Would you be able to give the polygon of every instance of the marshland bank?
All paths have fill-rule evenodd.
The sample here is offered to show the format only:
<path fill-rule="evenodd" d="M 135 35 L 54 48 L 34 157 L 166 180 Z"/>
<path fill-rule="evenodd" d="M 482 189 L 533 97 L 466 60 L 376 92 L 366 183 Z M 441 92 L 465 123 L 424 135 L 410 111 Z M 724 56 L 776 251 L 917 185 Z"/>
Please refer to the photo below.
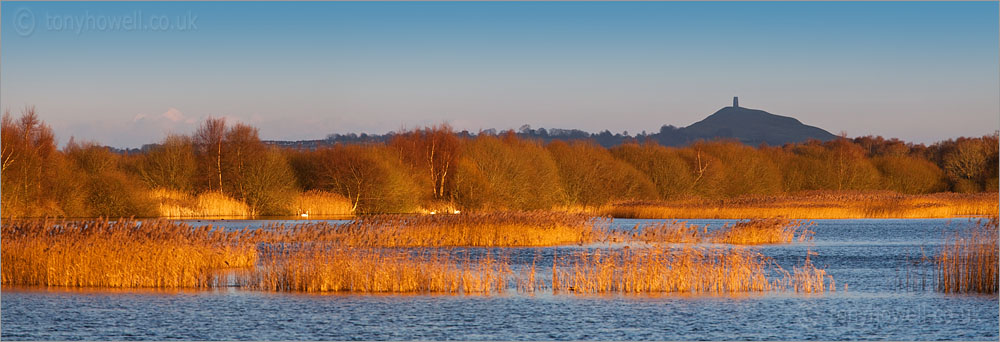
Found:
<path fill-rule="evenodd" d="M 967 193 L 904 194 L 886 191 L 811 191 L 791 194 L 764 196 L 757 195 L 718 199 L 695 198 L 671 200 L 615 202 L 599 206 L 558 206 L 547 209 L 555 213 L 575 213 L 616 218 L 676 219 L 754 219 L 776 217 L 795 219 L 934 218 L 988 217 L 997 215 L 1000 207 L 1000 197 L 997 192 Z M 337 194 L 319 191 L 312 191 L 297 195 L 289 202 L 294 214 L 270 216 L 252 216 L 246 204 L 233 198 L 214 192 L 195 195 L 159 189 L 148 193 L 155 203 L 154 214 L 147 218 L 184 219 L 262 219 L 268 220 L 351 219 L 374 214 L 358 214 L 347 199 Z M 415 215 L 498 212 L 493 210 L 460 210 L 455 203 L 440 203 L 433 207 L 420 207 L 393 214 L 411 214 Z"/>
<path fill-rule="evenodd" d="M 997 216 L 1000 205 L 998 193 L 981 193 L 971 194 L 941 193 L 918 195 L 908 195 L 889 192 L 831 191 L 801 193 L 793 195 L 765 196 L 746 196 L 729 199 L 710 200 L 698 199 L 675 201 L 663 201 L 629 202 L 596 209 L 591 212 L 618 218 L 707 219 L 749 219 L 767 217 L 781 217 L 795 219 L 852 219 L 875 218 L 912 218 L 916 219 L 939 218 L 954 218 L 974 216 L 984 217 Z"/>
<path fill-rule="evenodd" d="M 995 192 L 963 194 L 958 193 L 904 194 L 886 191 L 813 191 L 791 194 L 768 196 L 742 196 L 724 199 L 706 199 L 696 198 L 667 201 L 633 201 L 612 203 L 600 206 L 559 206 L 550 210 L 557 212 L 584 213 L 591 215 L 618 218 L 673 219 L 753 219 L 773 217 L 781 217 L 793 219 L 852 219 L 875 218 L 954 218 L 976 216 L 987 217 L 997 215 L 1000 207 L 1000 196 Z M 219 218 L 248 219 L 247 211 L 233 208 L 241 206 L 237 201 L 230 199 L 217 206 L 199 202 L 203 196 L 184 200 L 173 200 L 184 196 L 175 194 L 172 200 L 161 194 L 159 198 L 160 218 Z M 314 192 L 302 195 L 295 200 L 295 212 L 309 215 L 281 216 L 275 218 L 288 219 L 349 219 L 355 216 L 347 200 L 335 195 Z M 410 214 L 453 214 L 458 208 L 452 204 L 429 209 L 420 208 Z"/>
<path fill-rule="evenodd" d="M 609 148 L 586 141 L 540 141 L 522 138 L 513 132 L 469 134 L 441 125 L 399 132 L 385 143 L 321 146 L 314 149 L 268 145 L 259 139 L 257 127 L 210 117 L 191 135 L 174 135 L 140 150 L 120 151 L 92 142 L 71 141 L 60 149 L 51 130 L 29 106 L 18 119 L 8 113 L 3 116 L 0 200 L 3 218 L 36 217 L 245 217 L 346 215 L 543 210 L 595 211 L 602 216 L 675 218 L 724 217 L 752 218 L 781 216 L 801 218 L 942 217 L 996 213 L 1000 150 L 997 135 L 947 140 L 927 146 L 878 137 L 839 138 L 829 141 L 753 147 L 730 141 L 698 141 L 684 147 L 664 147 L 652 142 L 632 142 Z"/>

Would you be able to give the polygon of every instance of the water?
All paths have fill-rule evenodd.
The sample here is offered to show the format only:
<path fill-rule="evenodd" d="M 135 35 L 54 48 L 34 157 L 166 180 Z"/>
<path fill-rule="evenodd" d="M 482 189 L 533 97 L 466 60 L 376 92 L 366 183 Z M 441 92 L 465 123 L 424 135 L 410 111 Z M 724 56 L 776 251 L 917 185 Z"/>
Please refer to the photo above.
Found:
<path fill-rule="evenodd" d="M 818 253 L 811 261 L 837 279 L 837 292 L 821 294 L 770 293 L 741 295 L 586 295 L 510 292 L 491 296 L 314 294 L 257 292 L 228 288 L 200 291 L 152 290 L 3 289 L 0 338 L 12 340 L 222 340 L 701 340 L 998 340 L 998 295 L 956 295 L 933 292 L 930 264 L 918 262 L 925 255 L 931 257 L 948 232 L 969 224 L 967 219 L 949 220 L 819 220 L 812 228 L 816 233 L 812 242 L 762 247 L 761 251 L 786 269 L 802 263 L 808 250 Z M 595 246 L 571 247 L 509 249 L 510 259 L 515 268 L 539 258 L 539 265 L 551 264 L 551 254 Z M 208 223 L 233 228 L 259 225 L 264 221 L 213 221 Z M 614 225 L 628 228 L 651 220 L 615 220 Z M 691 220 L 692 223 L 720 226 L 723 220 Z"/>

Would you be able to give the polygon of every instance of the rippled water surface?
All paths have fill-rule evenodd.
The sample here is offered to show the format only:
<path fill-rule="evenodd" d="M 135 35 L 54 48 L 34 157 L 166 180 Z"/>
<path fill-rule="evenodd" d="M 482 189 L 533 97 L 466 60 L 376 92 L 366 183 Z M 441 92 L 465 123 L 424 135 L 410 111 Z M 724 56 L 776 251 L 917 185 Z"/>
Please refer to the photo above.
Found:
<path fill-rule="evenodd" d="M 929 264 L 917 262 L 925 255 L 933 255 L 947 233 L 969 223 L 966 219 L 946 220 L 819 220 L 812 228 L 816 233 L 813 242 L 759 248 L 784 268 L 802 264 L 808 249 L 817 253 L 811 259 L 836 279 L 838 291 L 824 294 L 767 293 L 736 296 L 689 295 L 615 295 L 603 296 L 543 293 L 525 294 L 515 292 L 486 296 L 310 294 L 245 291 L 234 288 L 199 291 L 98 290 L 3 288 L 1 299 L 0 338 L 12 340 L 131 340 L 135 339 L 254 340 L 584 340 L 850 340 L 998 340 L 998 295 L 949 295 L 934 292 Z M 551 266 L 551 254 L 587 247 L 572 246 L 555 248 L 522 248 L 508 250 L 515 268 L 538 258 Z M 260 225 L 265 221 L 201 221 L 233 228 Z M 650 220 L 614 220 L 615 226 L 630 227 Z M 693 220 L 689 222 L 717 227 L 726 222 L 721 220 Z"/>

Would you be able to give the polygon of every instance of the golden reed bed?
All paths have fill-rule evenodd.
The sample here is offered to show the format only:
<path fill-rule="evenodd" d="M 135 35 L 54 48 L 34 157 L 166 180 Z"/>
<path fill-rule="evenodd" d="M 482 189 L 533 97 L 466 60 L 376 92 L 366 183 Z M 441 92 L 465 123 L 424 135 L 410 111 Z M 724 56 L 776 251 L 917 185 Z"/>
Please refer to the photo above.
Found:
<path fill-rule="evenodd" d="M 747 196 L 733 199 L 713 200 L 698 199 L 655 202 L 633 202 L 621 203 L 598 210 L 597 214 L 621 218 L 672 219 L 745 219 L 775 217 L 782 217 L 794 219 L 844 219 L 867 218 L 946 218 L 966 216 L 995 216 L 998 212 L 998 192 L 971 194 L 943 193 L 923 195 L 906 195 L 892 192 L 832 191 L 816 191 L 790 195 L 766 196 Z"/>
<path fill-rule="evenodd" d="M 323 222 L 310 222 L 292 225 L 266 225 L 262 229 L 271 240 L 284 242 L 305 241 L 315 241 L 334 242 L 345 246 L 364 247 L 503 247 L 552 246 L 595 242 L 602 239 L 610 220 L 580 214 L 557 213 L 537 211 L 533 212 L 505 212 L 455 215 L 380 215 L 361 217 L 346 224 L 334 225 Z"/>
<path fill-rule="evenodd" d="M 554 258 L 550 285 L 537 282 L 535 263 L 519 276 L 518 290 L 533 293 L 536 289 L 550 288 L 555 292 L 568 292 L 584 294 L 629 293 L 736 293 L 792 290 L 796 292 L 817 293 L 836 290 L 833 277 L 811 264 L 808 255 L 803 265 L 794 267 L 792 272 L 788 272 L 775 264 L 771 259 L 758 252 L 744 247 L 720 248 L 690 247 L 674 248 L 652 246 L 643 248 L 601 249 L 574 252 Z"/>
<path fill-rule="evenodd" d="M 796 241 L 803 242 L 812 238 L 813 232 L 807 228 L 812 224 L 797 220 L 779 218 L 747 220 L 733 223 L 728 223 L 718 230 L 712 232 L 708 232 L 708 225 L 700 226 L 688 224 L 684 222 L 675 221 L 647 224 L 640 229 L 640 225 L 636 225 L 631 232 L 610 232 L 613 234 L 617 233 L 621 236 L 612 239 L 630 242 L 659 243 L 712 243 L 740 245 L 778 244 Z"/>
<path fill-rule="evenodd" d="M 505 290 L 510 268 L 507 262 L 490 254 L 479 258 L 461 258 L 441 250 L 430 250 L 419 253 L 389 249 L 345 248 L 326 244 L 292 248 L 274 247 L 264 253 L 268 256 L 254 271 L 244 274 L 238 281 L 245 288 L 274 291 L 337 292 L 357 292 L 372 293 L 379 292 L 400 293 L 419 292 L 463 294 L 484 293 L 498 293 Z"/>
<path fill-rule="evenodd" d="M 2 285 L 26 285 L 49 286 L 151 288 L 208 287 L 217 286 L 217 271 L 228 268 L 249 267 L 257 263 L 256 234 L 247 230 L 224 232 L 206 227 L 195 228 L 187 225 L 164 221 L 106 220 L 88 221 L 22 221 L 4 222 L 1 233 Z"/>
<path fill-rule="evenodd" d="M 506 258 L 489 254 L 472 258 L 437 248 L 443 246 L 546 246 L 598 241 L 614 234 L 605 231 L 607 221 L 579 215 L 545 215 L 541 212 L 423 217 L 387 216 L 371 217 L 340 226 L 312 224 L 229 231 L 156 220 L 142 222 L 133 220 L 57 221 L 11 221 L 3 223 L 2 273 L 4 285 L 152 288 L 214 287 L 230 285 L 226 271 L 236 270 L 235 286 L 270 291 L 294 291 L 482 293 L 504 292 L 509 282 L 535 284 L 534 266 L 527 280 L 514 275 Z M 621 251 L 605 250 L 605 258 L 595 255 L 580 258 L 595 261 L 596 265 L 574 264 L 587 269 L 614 266 L 646 272 L 641 276 L 631 273 L 617 276 L 625 285 L 620 292 L 723 292 L 762 291 L 777 288 L 761 269 L 770 261 L 765 256 L 740 249 L 688 248 L 667 253 L 664 246 Z M 607 287 L 586 285 L 591 283 L 606 284 L 620 280 L 599 279 L 603 273 L 571 271 L 574 276 L 554 276 L 546 288 L 586 293 L 613 291 Z M 771 229 L 787 232 L 786 221 L 750 221 L 734 225 L 716 234 Z M 553 273 L 566 272 L 566 265 L 555 265 Z M 685 231 L 684 224 L 669 226 Z"/>
<path fill-rule="evenodd" d="M 266 225 L 260 230 L 267 240 L 285 242 L 308 241 L 325 241 L 353 247 L 538 247 L 609 242 L 676 243 L 696 243 L 705 242 L 749 245 L 800 242 L 810 238 L 809 224 L 802 221 L 777 218 L 749 220 L 729 224 L 709 234 L 706 226 L 700 227 L 677 221 L 647 224 L 640 230 L 638 225 L 631 231 L 618 231 L 610 229 L 610 220 L 579 214 L 540 212 L 508 212 L 458 215 L 379 215 L 360 218 L 345 224 L 336 225 L 323 222 L 308 222 L 291 225 L 277 224 Z"/>
<path fill-rule="evenodd" d="M 680 249 L 657 247 L 581 251 L 553 259 L 552 276 L 547 284 L 536 276 L 536 264 L 521 272 L 513 272 L 506 257 L 489 253 L 474 257 L 456 255 L 443 250 L 406 251 L 393 249 L 343 248 L 327 244 L 316 244 L 301 248 L 276 247 L 255 270 L 241 274 L 238 281 L 242 287 L 258 290 L 320 292 L 485 294 L 505 292 L 512 281 L 521 292 L 534 292 L 541 289 L 580 294 L 609 293 L 732 293 L 778 291 L 817 293 L 835 290 L 833 278 L 811 264 L 807 256 L 805 263 L 788 272 L 774 264 L 770 258 L 744 247 L 728 248 L 687 247 Z"/>
<path fill-rule="evenodd" d="M 957 293 L 998 293 L 998 262 L 1000 247 L 998 247 L 998 218 L 995 216 L 987 220 L 981 220 L 975 227 L 957 232 L 949 238 L 935 259 L 937 279 L 936 279 L 938 291 Z"/>
<path fill-rule="evenodd" d="M 668 292 L 699 292 L 724 293 L 768 291 L 774 287 L 767 276 L 767 259 L 760 254 L 741 249 L 721 250 L 687 248 L 677 251 L 660 248 L 638 249 L 608 250 L 576 253 L 567 258 L 557 259 L 553 271 L 552 288 L 557 291 L 570 291 L 580 293 L 606 293 L 610 292 L 633 293 Z"/>

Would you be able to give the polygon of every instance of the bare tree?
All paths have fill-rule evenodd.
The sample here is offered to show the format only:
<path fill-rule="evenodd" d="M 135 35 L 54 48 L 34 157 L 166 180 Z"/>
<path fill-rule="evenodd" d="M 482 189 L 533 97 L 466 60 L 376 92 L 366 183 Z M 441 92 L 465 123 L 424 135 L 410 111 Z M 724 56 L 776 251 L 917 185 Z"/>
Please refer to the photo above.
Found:
<path fill-rule="evenodd" d="M 402 160 L 415 169 L 422 170 L 429 178 L 432 197 L 437 200 L 446 198 L 450 182 L 453 175 L 452 171 L 460 155 L 460 140 L 453 132 L 451 127 L 446 124 L 437 126 L 428 127 L 397 135 L 390 141 L 390 145 L 398 151 Z"/>
<path fill-rule="evenodd" d="M 206 184 L 209 190 L 223 191 L 223 170 L 222 165 L 224 140 L 226 132 L 226 123 L 224 118 L 213 118 L 209 117 L 195 133 L 194 138 L 194 143 L 196 150 L 196 154 L 199 159 L 203 174 L 206 180 Z M 213 181 L 211 177 L 216 177 L 217 182 Z"/>
<path fill-rule="evenodd" d="M 416 206 L 416 186 L 403 169 L 400 161 L 381 146 L 362 146 L 358 145 L 348 146 L 338 145 L 331 148 L 325 148 L 318 151 L 317 172 L 321 189 L 332 191 L 347 197 L 351 202 L 353 211 L 360 213 L 396 213 L 411 210 Z"/>
<path fill-rule="evenodd" d="M 224 135 L 223 157 L 221 158 L 220 169 L 229 181 L 222 190 L 240 197 L 245 197 L 246 189 L 244 188 L 249 164 L 262 162 L 266 149 L 263 143 L 259 140 L 258 129 L 242 123 L 238 123 L 228 129 Z"/>
<path fill-rule="evenodd" d="M 170 135 L 160 144 L 154 147 L 144 155 L 138 165 L 138 174 L 151 188 L 163 188 L 181 191 L 191 191 L 191 181 L 196 172 L 196 163 L 191 138 L 181 135 Z"/>
<path fill-rule="evenodd" d="M 2 182 L 3 201 L 19 207 L 15 211 L 30 211 L 37 203 L 43 199 L 47 185 L 45 175 L 50 172 L 47 163 L 52 155 L 56 153 L 54 136 L 50 127 L 41 122 L 36 113 L 34 107 L 26 107 L 21 113 L 21 117 L 16 121 L 10 116 L 9 112 L 5 112 L 2 121 L 2 135 L 0 143 L 0 150 Z M 11 205 L 4 206 L 9 211 L 5 215 L 10 216 Z"/>

